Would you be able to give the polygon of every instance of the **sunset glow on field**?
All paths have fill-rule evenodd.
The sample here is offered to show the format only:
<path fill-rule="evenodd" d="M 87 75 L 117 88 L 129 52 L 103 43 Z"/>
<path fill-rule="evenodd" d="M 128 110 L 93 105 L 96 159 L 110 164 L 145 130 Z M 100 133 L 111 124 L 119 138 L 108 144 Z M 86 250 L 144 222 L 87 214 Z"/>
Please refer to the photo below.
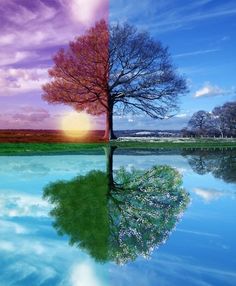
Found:
<path fill-rule="evenodd" d="M 60 125 L 61 123 L 61 128 L 66 136 L 72 137 L 76 137 L 80 138 L 88 135 L 88 134 L 93 128 L 92 116 L 84 112 L 79 113 L 77 112 L 70 112 L 65 114 L 65 115 L 61 120 Z"/>

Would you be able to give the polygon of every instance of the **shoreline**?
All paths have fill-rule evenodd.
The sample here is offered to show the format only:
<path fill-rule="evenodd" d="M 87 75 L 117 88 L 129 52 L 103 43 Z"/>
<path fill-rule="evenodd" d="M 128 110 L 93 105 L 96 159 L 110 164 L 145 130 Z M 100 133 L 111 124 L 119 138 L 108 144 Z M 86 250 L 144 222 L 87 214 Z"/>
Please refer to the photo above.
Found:
<path fill-rule="evenodd" d="M 18 142 L 0 143 L 0 155 L 23 155 L 64 154 L 72 154 L 84 152 L 97 152 L 96 150 L 109 146 L 120 148 L 135 149 L 200 149 L 198 148 L 207 149 L 236 149 L 236 138 L 223 138 L 225 139 L 217 138 L 203 138 L 199 139 L 191 138 L 140 138 L 136 138 L 125 137 L 112 140 L 108 143 L 104 142 L 98 143 L 62 143 L 32 142 L 22 143 Z"/>

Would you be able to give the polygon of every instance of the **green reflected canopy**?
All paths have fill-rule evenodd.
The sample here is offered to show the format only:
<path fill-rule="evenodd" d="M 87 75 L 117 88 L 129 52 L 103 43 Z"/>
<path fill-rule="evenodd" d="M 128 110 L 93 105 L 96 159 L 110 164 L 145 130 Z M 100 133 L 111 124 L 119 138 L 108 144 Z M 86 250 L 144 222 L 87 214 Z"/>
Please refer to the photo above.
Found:
<path fill-rule="evenodd" d="M 50 213 L 54 220 L 54 226 L 60 235 L 68 235 L 71 245 L 74 245 L 87 251 L 96 261 L 103 262 L 113 261 L 119 264 L 123 264 L 134 260 L 139 256 L 148 257 L 152 251 L 166 240 L 177 222 L 179 218 L 186 208 L 189 201 L 189 197 L 182 187 L 182 179 L 178 171 L 168 166 L 158 166 L 145 171 L 132 169 L 130 172 L 122 168 L 114 172 L 114 179 L 111 185 L 109 181 L 109 177 L 106 173 L 99 171 L 91 171 L 85 176 L 79 176 L 68 182 L 64 181 L 58 181 L 47 186 L 44 190 L 44 198 L 48 200 L 53 206 Z"/>
<path fill-rule="evenodd" d="M 109 227 L 107 200 L 108 189 L 107 186 L 107 178 L 106 174 L 100 171 L 92 171 L 85 176 L 80 176 L 76 177 L 70 181 L 59 181 L 48 185 L 44 190 L 44 197 L 54 206 L 50 213 L 54 220 L 53 224 L 59 235 L 67 235 L 69 238 L 70 245 L 74 245 L 80 248 L 87 250 L 91 256 L 100 261 L 104 261 L 107 260 L 108 247 Z"/>

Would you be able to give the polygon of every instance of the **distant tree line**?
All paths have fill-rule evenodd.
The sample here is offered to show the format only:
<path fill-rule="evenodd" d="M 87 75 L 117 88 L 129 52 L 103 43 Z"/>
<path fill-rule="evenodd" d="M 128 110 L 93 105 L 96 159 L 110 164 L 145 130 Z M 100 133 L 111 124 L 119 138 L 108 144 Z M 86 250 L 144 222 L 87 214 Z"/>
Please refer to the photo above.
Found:
<path fill-rule="evenodd" d="M 234 102 L 228 102 L 220 106 L 216 107 L 210 112 L 202 110 L 195 112 L 192 116 L 188 123 L 187 127 L 182 130 L 184 136 L 190 136 L 199 137 L 203 136 L 212 137 L 236 137 L 236 101 Z"/>

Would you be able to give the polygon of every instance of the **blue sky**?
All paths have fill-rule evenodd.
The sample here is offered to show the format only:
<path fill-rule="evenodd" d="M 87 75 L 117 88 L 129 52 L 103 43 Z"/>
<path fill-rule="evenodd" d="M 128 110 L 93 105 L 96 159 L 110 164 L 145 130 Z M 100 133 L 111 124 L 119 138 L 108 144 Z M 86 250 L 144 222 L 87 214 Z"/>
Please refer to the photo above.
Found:
<path fill-rule="evenodd" d="M 154 38 L 160 40 L 163 44 L 168 46 L 174 62 L 180 73 L 184 74 L 187 80 L 190 92 L 181 101 L 179 114 L 173 119 L 162 121 L 154 121 L 145 117 L 139 118 L 128 116 L 121 118 L 116 118 L 115 127 L 129 126 L 132 121 L 132 128 L 167 129 L 165 128 L 175 129 L 182 128 L 187 122 L 192 114 L 198 110 L 212 110 L 215 106 L 220 105 L 228 101 L 236 100 L 236 89 L 235 66 L 236 58 L 235 53 L 236 39 L 235 35 L 236 25 L 236 1 L 206 0 L 191 1 L 183 0 L 158 0 L 160 1 L 148 0 L 139 1 L 131 0 L 127 1 L 123 0 L 110 0 L 110 22 L 116 22 L 117 21 L 122 22 L 126 21 L 135 25 L 140 29 L 148 30 Z"/>

